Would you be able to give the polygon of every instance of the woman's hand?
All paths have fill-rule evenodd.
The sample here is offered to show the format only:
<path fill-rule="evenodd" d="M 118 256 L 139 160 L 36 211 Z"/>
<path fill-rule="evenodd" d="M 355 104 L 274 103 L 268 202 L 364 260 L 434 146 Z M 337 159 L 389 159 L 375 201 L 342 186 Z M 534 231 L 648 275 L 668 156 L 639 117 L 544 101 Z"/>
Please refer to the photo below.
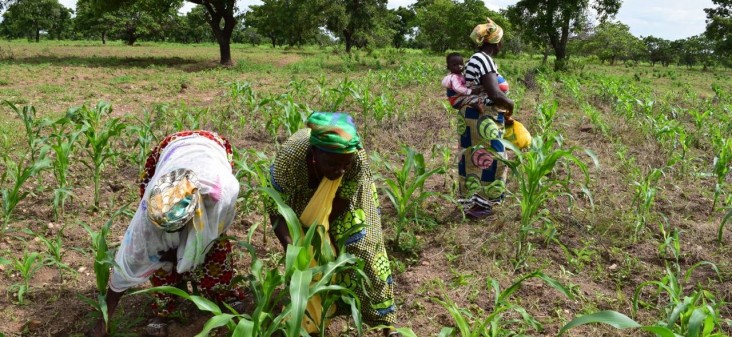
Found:
<path fill-rule="evenodd" d="M 282 216 L 271 216 L 270 221 L 273 227 L 274 227 L 274 231 L 283 248 L 283 250 L 287 250 L 287 245 L 292 243 L 292 240 L 289 231 L 288 227 L 285 220 Z"/>

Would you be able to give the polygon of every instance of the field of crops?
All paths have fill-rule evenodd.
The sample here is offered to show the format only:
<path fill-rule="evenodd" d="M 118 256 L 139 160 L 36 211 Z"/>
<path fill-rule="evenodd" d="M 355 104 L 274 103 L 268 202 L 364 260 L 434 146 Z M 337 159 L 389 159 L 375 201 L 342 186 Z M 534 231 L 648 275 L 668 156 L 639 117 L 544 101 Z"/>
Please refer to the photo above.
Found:
<path fill-rule="evenodd" d="M 235 172 L 242 185 L 237 218 L 230 234 L 242 243 L 236 257 L 237 270 L 252 293 L 268 282 L 266 270 L 280 270 L 289 277 L 283 251 L 262 214 L 269 169 L 279 144 L 300 127 L 310 111 L 350 111 L 357 120 L 381 193 L 383 224 L 395 280 L 399 327 L 410 328 L 416 336 L 556 336 L 574 317 L 606 311 L 596 319 L 612 316 L 611 309 L 630 317 L 619 324 L 632 330 L 619 330 L 602 323 L 571 328 L 564 336 L 674 336 L 724 336 L 732 334 L 732 224 L 721 226 L 732 205 L 732 73 L 727 69 L 700 70 L 682 67 L 606 66 L 573 59 L 571 72 L 557 73 L 541 68 L 539 58 L 505 56 L 496 60 L 517 104 L 516 116 L 535 136 L 530 150 L 510 154 L 507 198 L 491 221 L 467 221 L 457 207 L 457 114 L 448 106 L 439 83 L 444 73 L 444 57 L 407 50 L 381 50 L 349 56 L 326 49 L 273 49 L 238 45 L 232 51 L 237 65 L 229 69 L 216 67 L 217 45 L 142 44 L 138 46 L 72 42 L 33 43 L 0 41 L 0 283 L 0 336 L 81 336 L 100 315 L 99 288 L 104 289 L 109 253 L 118 244 L 139 198 L 137 179 L 148 153 L 166 134 L 185 129 L 211 129 L 229 138 L 235 148 Z M 149 294 L 127 295 L 111 321 L 112 335 L 139 335 L 151 314 Z M 171 336 L 195 336 L 211 316 L 188 301 L 180 318 L 171 328 Z M 326 336 L 357 335 L 357 329 L 342 318 L 328 329 Z M 275 308 L 267 297 L 254 300 L 253 306 Z M 249 316 L 234 317 L 230 329 Z M 213 334 L 226 336 L 225 325 Z M 265 319 L 262 330 L 276 325 Z"/>

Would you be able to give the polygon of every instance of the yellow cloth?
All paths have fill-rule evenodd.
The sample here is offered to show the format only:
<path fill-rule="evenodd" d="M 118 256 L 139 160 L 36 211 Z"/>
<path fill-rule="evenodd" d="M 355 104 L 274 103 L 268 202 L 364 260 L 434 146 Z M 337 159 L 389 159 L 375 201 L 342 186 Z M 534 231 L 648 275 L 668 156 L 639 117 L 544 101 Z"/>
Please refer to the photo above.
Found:
<path fill-rule="evenodd" d="M 473 40 L 476 44 L 481 45 L 485 42 L 492 44 L 496 44 L 500 42 L 503 36 L 503 29 L 493 21 L 489 18 L 486 18 L 487 22 L 476 26 L 470 35 L 471 40 Z"/>
<path fill-rule="evenodd" d="M 531 143 L 532 137 L 526 128 L 519 121 L 514 121 L 513 126 L 506 128 L 503 138 L 511 142 L 520 149 L 524 149 L 529 147 Z"/>
<path fill-rule="evenodd" d="M 325 234 L 321 241 L 321 252 L 326 246 L 324 245 L 330 245 L 330 249 L 335 253 L 335 248 L 332 243 L 328 234 L 329 226 L 329 217 L 332 210 L 332 204 L 341 182 L 342 176 L 336 180 L 331 180 L 324 177 L 318 188 L 308 203 L 300 217 L 300 221 L 304 227 L 308 228 L 313 225 L 323 225 Z M 311 334 L 319 332 L 322 314 L 322 305 L 320 295 L 316 293 L 308 302 L 306 309 L 306 314 L 303 318 L 302 326 Z M 325 326 L 329 326 L 330 318 L 334 316 L 337 307 L 333 304 L 328 310 L 326 322 Z M 310 264 L 312 268 L 317 265 L 317 261 L 313 258 Z M 311 257 L 314 249 L 310 247 Z M 318 282 L 315 277 L 312 282 Z M 304 232 L 301 233 L 304 238 Z"/>

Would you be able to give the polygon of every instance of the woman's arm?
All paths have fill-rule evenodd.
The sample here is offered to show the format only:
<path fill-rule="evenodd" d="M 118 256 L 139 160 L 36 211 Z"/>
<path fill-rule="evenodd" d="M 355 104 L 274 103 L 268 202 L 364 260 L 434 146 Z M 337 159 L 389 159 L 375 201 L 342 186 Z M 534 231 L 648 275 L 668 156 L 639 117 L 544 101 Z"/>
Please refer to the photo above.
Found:
<path fill-rule="evenodd" d="M 514 106 L 514 102 L 510 99 L 499 89 L 497 80 L 497 76 L 495 72 L 491 72 L 481 76 L 480 81 L 482 85 L 484 91 L 487 95 L 494 103 L 497 106 L 506 109 L 506 114 L 504 115 L 508 118 L 513 114 Z"/>
<path fill-rule="evenodd" d="M 270 215 L 270 221 L 273 227 L 274 231 L 284 250 L 286 250 L 288 244 L 291 244 L 292 242 L 288 227 L 284 218 L 280 215 Z"/>

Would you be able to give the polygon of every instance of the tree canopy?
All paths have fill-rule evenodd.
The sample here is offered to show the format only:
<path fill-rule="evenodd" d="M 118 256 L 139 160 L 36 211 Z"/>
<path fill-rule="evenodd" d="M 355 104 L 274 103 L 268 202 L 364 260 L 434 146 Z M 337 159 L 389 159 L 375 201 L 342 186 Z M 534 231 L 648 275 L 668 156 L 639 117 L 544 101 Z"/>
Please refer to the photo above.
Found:
<path fill-rule="evenodd" d="M 623 0 L 520 0 L 514 6 L 509 6 L 507 12 L 510 20 L 514 27 L 525 32 L 524 37 L 530 39 L 537 45 L 550 45 L 554 51 L 556 58 L 555 69 L 563 69 L 566 65 L 567 55 L 567 44 L 571 34 L 576 34 L 587 28 L 589 10 L 593 8 L 601 22 L 613 17 L 619 9 Z"/>
<path fill-rule="evenodd" d="M 60 38 L 64 31 L 68 29 L 67 25 L 70 24 L 71 11 L 59 3 L 58 0 L 18 0 L 9 4 L 5 13 L 3 13 L 3 20 L 0 24 L 0 29 L 7 37 L 26 37 L 34 40 L 38 43 L 42 31 L 47 32 L 52 36 Z"/>

